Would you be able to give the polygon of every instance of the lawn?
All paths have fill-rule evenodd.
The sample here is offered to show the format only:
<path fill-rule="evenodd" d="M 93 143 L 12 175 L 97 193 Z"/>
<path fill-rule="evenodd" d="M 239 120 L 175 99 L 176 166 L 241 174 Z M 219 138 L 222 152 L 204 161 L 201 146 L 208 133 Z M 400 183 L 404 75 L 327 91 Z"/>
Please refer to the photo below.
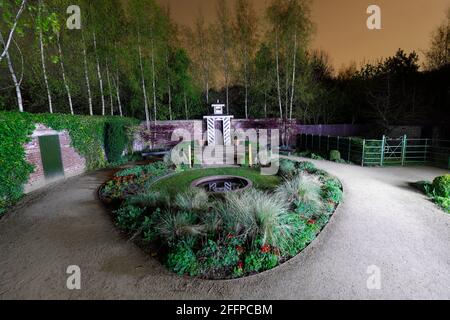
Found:
<path fill-rule="evenodd" d="M 167 192 L 168 194 L 172 196 L 189 189 L 191 183 L 195 180 L 203 177 L 215 175 L 232 175 L 245 177 L 253 182 L 254 187 L 263 190 L 272 190 L 281 182 L 281 178 L 276 175 L 269 176 L 261 174 L 259 169 L 243 167 L 244 168 L 232 167 L 227 167 L 223 168 L 205 168 L 185 171 L 160 180 L 153 184 L 150 189 L 163 193 Z"/>

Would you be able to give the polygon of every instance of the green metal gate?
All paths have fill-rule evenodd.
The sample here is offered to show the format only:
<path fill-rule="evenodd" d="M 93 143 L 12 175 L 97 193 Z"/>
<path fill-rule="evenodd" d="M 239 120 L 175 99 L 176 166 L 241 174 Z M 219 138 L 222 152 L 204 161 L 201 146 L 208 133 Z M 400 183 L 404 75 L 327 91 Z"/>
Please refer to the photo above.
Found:
<path fill-rule="evenodd" d="M 59 135 L 48 135 L 46 136 L 39 136 L 39 142 L 40 150 L 44 173 L 46 179 L 51 179 L 64 174 L 63 164 L 62 162 L 60 144 Z"/>

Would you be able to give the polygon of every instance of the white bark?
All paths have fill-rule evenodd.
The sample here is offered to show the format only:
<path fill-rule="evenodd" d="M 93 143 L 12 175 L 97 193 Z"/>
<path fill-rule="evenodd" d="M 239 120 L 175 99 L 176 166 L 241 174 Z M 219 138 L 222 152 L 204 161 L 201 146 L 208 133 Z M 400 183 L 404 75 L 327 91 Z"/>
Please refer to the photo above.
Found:
<path fill-rule="evenodd" d="M 106 60 L 106 67 L 107 81 L 109 93 L 110 101 L 110 109 L 111 115 L 114 115 L 114 109 L 113 100 L 112 89 L 111 84 L 109 71 L 108 60 Z"/>
<path fill-rule="evenodd" d="M 167 72 L 168 90 L 168 99 L 169 117 L 171 121 L 172 119 L 172 104 L 171 87 L 171 83 L 170 72 L 168 54 L 166 50 L 166 66 Z"/>
<path fill-rule="evenodd" d="M 40 48 L 41 60 L 43 75 L 47 93 L 48 98 L 49 110 L 50 113 L 53 113 L 52 99 L 48 81 L 46 68 L 45 61 L 44 47 L 43 38 L 43 34 L 41 26 L 39 29 L 39 38 Z M 41 3 L 39 6 L 39 16 L 41 19 Z"/>
<path fill-rule="evenodd" d="M 69 102 L 69 108 L 72 115 L 74 114 L 73 106 L 72 101 L 70 90 L 67 80 L 65 72 L 64 64 L 63 60 L 62 51 L 60 43 L 60 36 L 58 32 L 57 34 L 57 44 L 59 56 L 60 63 L 62 74 L 64 86 L 65 86 Z"/>
<path fill-rule="evenodd" d="M 143 93 L 144 99 L 144 104 L 146 120 L 146 124 L 147 130 L 150 130 L 150 125 L 149 112 L 147 94 L 145 82 L 143 66 L 142 61 L 141 47 L 139 43 L 139 58 L 141 74 L 142 86 Z M 139 40 L 139 35 L 138 38 Z"/>
<path fill-rule="evenodd" d="M 248 69 L 247 65 L 248 61 L 247 56 L 247 49 L 244 49 L 245 53 L 244 51 L 245 58 L 244 56 L 244 70 L 245 76 L 244 74 L 245 90 L 245 116 L 247 120 L 248 118 L 248 73 Z"/>
<path fill-rule="evenodd" d="M 151 54 L 152 72 L 152 76 L 153 94 L 154 114 L 154 121 L 156 125 L 157 117 L 157 111 L 156 92 L 156 79 L 155 68 L 154 49 L 154 44 L 153 39 L 152 37 L 151 44 Z"/>
<path fill-rule="evenodd" d="M 296 63 L 297 45 L 297 36 L 295 33 L 294 40 L 294 48 L 293 63 L 292 82 L 291 96 L 290 103 L 290 117 L 289 115 L 290 120 L 292 120 L 293 104 L 295 87 L 296 69 Z"/>
<path fill-rule="evenodd" d="M 103 87 L 103 81 L 100 66 L 99 58 L 98 57 L 97 50 L 96 35 L 94 31 L 93 36 L 94 47 L 96 59 L 97 70 L 99 81 L 100 90 L 102 106 L 102 115 L 105 115 L 105 103 Z"/>
<path fill-rule="evenodd" d="M 116 80 L 114 82 L 116 90 L 117 102 L 118 104 L 119 114 L 122 118 L 123 114 L 121 101 L 120 94 L 120 87 L 119 73 L 117 69 Z"/>
<path fill-rule="evenodd" d="M 279 68 L 279 46 L 278 33 L 278 29 L 276 32 L 276 65 L 277 81 L 277 85 L 278 99 L 279 103 L 280 119 L 284 118 L 283 117 L 282 105 L 281 98 L 280 77 Z"/>
<path fill-rule="evenodd" d="M 8 67 L 15 87 L 17 100 L 19 111 L 22 112 L 24 111 L 23 104 L 22 96 L 21 92 L 20 83 L 18 80 L 13 67 L 12 61 L 8 50 L 5 55 L 7 60 Z M 2 35 L 0 32 L 0 42 L 1 42 L 4 47 L 5 43 Z"/>
<path fill-rule="evenodd" d="M 27 2 L 27 0 L 23 0 L 19 9 L 18 13 L 17 13 L 15 18 L 11 29 L 7 38 L 7 40 L 5 44 L 4 43 L 4 48 L 2 53 L 0 56 L 0 62 L 1 62 L 8 52 L 12 39 L 20 17 L 24 10 Z"/>
<path fill-rule="evenodd" d="M 86 83 L 88 96 L 89 110 L 90 115 L 92 116 L 93 114 L 93 108 L 91 90 L 89 77 L 88 70 L 87 61 L 86 46 L 84 38 L 84 36 L 82 33 L 83 42 L 83 46 L 84 66 L 84 70 Z"/>

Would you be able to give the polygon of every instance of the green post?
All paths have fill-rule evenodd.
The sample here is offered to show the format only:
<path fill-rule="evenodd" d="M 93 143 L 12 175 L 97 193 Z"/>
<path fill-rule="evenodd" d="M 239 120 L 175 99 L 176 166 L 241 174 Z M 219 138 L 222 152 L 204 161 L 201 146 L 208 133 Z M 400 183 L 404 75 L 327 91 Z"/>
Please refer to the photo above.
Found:
<path fill-rule="evenodd" d="M 386 139 L 385 135 L 383 135 L 382 140 L 381 149 L 380 162 L 380 166 L 383 166 L 384 160 L 385 145 Z"/>
<path fill-rule="evenodd" d="M 321 135 L 319 135 L 319 146 L 318 149 L 320 153 L 321 151 Z"/>
<path fill-rule="evenodd" d="M 314 148 L 314 135 L 311 135 L 311 151 L 314 152 L 315 151 Z"/>
<path fill-rule="evenodd" d="M 364 168 L 365 151 L 365 147 L 366 141 L 367 140 L 363 139 L 362 152 L 361 166 L 362 165 Z"/>
<path fill-rule="evenodd" d="M 424 163 L 428 162 L 427 161 L 428 147 L 428 139 L 425 139 L 424 154 Z"/>
<path fill-rule="evenodd" d="M 405 163 L 406 151 L 407 137 L 408 136 L 404 135 L 402 141 L 402 149 L 401 160 L 401 164 L 403 167 Z"/>
<path fill-rule="evenodd" d="M 341 137 L 337 136 L 337 143 L 336 150 L 340 151 L 339 150 L 339 144 L 340 138 Z"/>
<path fill-rule="evenodd" d="M 329 141 L 330 137 L 328 134 L 327 139 L 327 150 L 326 151 L 328 155 L 329 152 Z"/>
<path fill-rule="evenodd" d="M 351 148 L 351 139 L 353 138 L 349 137 L 348 140 L 349 145 L 348 146 L 348 162 L 350 162 Z"/>

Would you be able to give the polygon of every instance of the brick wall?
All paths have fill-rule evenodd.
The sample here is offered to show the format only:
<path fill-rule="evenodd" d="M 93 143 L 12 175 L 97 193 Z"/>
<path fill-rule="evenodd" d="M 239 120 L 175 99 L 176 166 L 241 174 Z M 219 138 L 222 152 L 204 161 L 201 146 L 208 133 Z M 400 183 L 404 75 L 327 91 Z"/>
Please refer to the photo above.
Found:
<path fill-rule="evenodd" d="M 55 180 L 49 181 L 45 179 L 39 143 L 39 136 L 50 135 L 59 135 L 62 164 L 63 162 L 64 175 L 60 176 L 59 179 L 65 178 L 83 173 L 86 169 L 86 162 L 84 158 L 78 154 L 76 150 L 71 145 L 71 140 L 69 134 L 65 131 L 56 131 L 41 124 L 37 124 L 35 130 L 31 136 L 31 141 L 24 146 L 26 155 L 26 160 L 34 166 L 34 172 L 31 174 L 27 183 L 24 187 L 26 193 L 37 189 Z"/>
<path fill-rule="evenodd" d="M 144 150 L 146 146 L 151 145 L 154 149 L 163 148 L 168 148 L 176 145 L 177 141 L 171 141 L 172 133 L 177 129 L 183 129 L 190 133 L 193 137 L 195 131 L 197 135 L 200 133 L 195 130 L 205 133 L 206 127 L 206 122 L 203 120 L 185 120 L 183 121 L 176 120 L 172 121 L 163 121 L 151 122 L 150 127 L 150 131 L 146 131 L 146 124 L 142 123 L 134 141 L 134 151 Z M 231 124 L 232 129 L 241 129 L 245 130 L 250 129 L 276 129 L 280 130 L 280 138 L 286 130 L 286 137 L 291 144 L 295 144 L 298 125 L 296 120 L 290 121 L 286 121 L 278 119 L 232 119 Z M 204 136 L 202 140 L 206 140 L 206 136 Z"/>

